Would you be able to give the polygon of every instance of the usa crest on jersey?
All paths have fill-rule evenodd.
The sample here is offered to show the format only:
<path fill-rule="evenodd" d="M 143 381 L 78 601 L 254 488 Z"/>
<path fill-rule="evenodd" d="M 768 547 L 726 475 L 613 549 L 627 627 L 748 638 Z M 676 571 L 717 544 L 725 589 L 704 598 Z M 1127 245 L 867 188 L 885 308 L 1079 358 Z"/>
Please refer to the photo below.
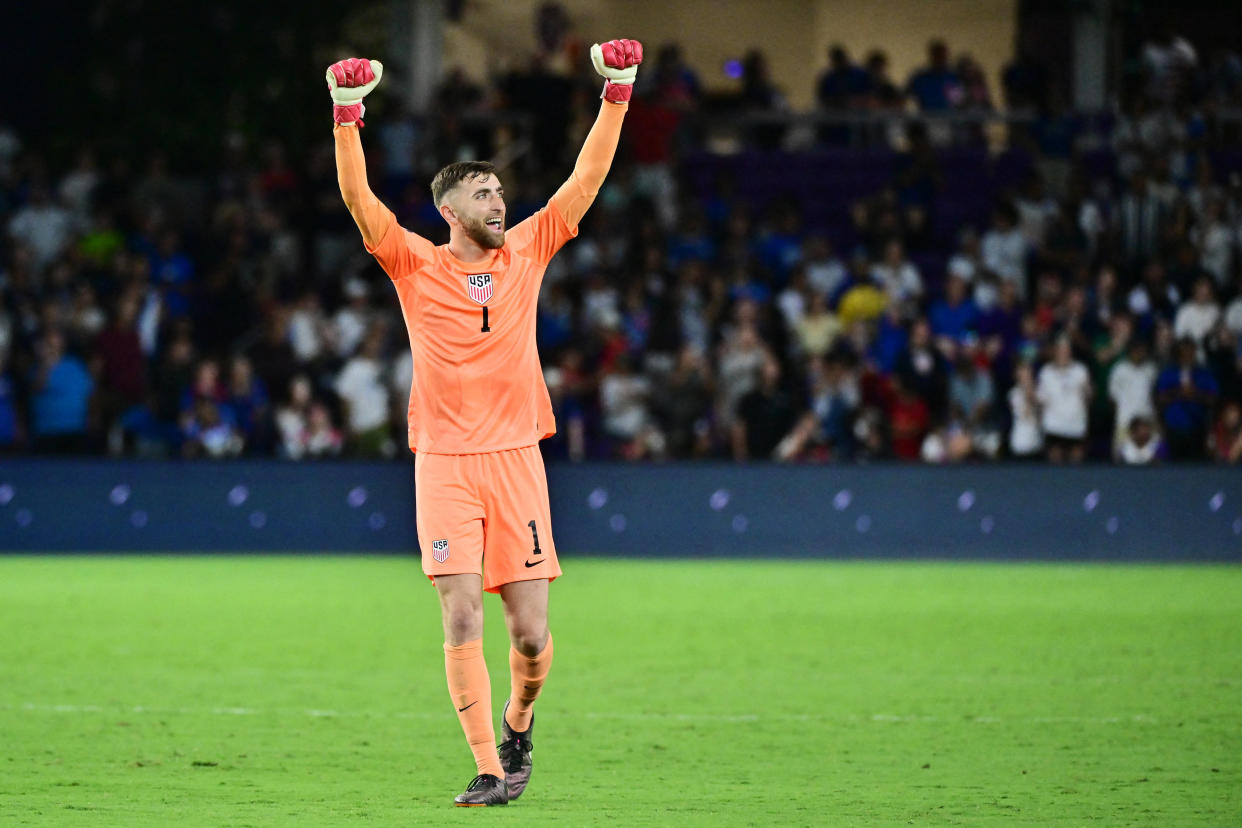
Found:
<path fill-rule="evenodd" d="M 432 544 L 433 550 L 433 557 L 437 562 L 442 563 L 449 557 L 449 541 L 446 539 L 434 540 Z"/>
<path fill-rule="evenodd" d="M 493 280 L 491 272 L 481 274 L 467 274 L 467 288 L 468 294 L 471 299 L 480 305 L 485 304 L 490 300 L 493 294 Z"/>

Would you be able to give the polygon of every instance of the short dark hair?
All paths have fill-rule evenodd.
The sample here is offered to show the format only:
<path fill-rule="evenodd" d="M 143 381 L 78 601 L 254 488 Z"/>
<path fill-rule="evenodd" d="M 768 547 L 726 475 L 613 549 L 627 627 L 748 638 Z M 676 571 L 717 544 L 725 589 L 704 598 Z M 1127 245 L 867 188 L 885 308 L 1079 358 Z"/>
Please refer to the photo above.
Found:
<path fill-rule="evenodd" d="M 435 206 L 440 207 L 446 194 L 460 182 L 495 174 L 496 168 L 491 162 L 483 161 L 462 161 L 449 164 L 438 172 L 433 179 L 430 186 Z"/>

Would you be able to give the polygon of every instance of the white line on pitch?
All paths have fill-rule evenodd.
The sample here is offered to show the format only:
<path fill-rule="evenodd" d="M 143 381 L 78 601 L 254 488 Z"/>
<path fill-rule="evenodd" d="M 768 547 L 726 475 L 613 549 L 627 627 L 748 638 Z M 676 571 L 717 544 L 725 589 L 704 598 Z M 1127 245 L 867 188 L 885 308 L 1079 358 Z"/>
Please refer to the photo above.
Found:
<path fill-rule="evenodd" d="M 844 722 L 919 723 L 961 721 L 979 724 L 1027 723 L 1040 724 L 1075 723 L 1084 724 L 1157 723 L 1157 718 L 1141 714 L 1102 717 L 1082 716 L 1041 716 L 1009 718 L 992 716 L 976 716 L 957 719 L 925 715 L 904 715 L 881 713 L 867 715 L 851 714 L 832 715 L 816 714 L 710 714 L 631 712 L 561 712 L 562 716 L 592 719 L 613 719 L 641 721 L 720 722 L 728 723 L 770 721 L 793 722 Z M 27 703 L 19 705 L 0 705 L 0 711 L 9 710 L 55 713 L 81 713 L 207 715 L 247 716 L 268 715 L 300 715 L 316 718 L 356 717 L 361 718 L 430 719 L 451 718 L 451 712 L 413 711 L 384 712 L 378 711 L 341 711 L 326 709 L 259 709 L 246 707 L 176 708 L 163 708 L 140 705 L 117 705 L 113 706 Z"/>

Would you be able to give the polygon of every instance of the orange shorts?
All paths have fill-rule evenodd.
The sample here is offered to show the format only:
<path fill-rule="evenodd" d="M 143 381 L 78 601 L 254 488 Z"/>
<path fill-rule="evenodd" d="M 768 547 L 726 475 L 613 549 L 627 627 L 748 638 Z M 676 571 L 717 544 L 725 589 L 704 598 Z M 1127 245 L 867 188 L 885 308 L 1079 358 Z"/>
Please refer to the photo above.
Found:
<path fill-rule="evenodd" d="M 561 574 L 552 537 L 548 491 L 542 458 L 537 445 L 518 449 L 477 454 L 453 455 L 417 453 L 415 462 L 416 520 L 423 570 L 434 583 L 436 575 L 482 574 L 484 590 L 495 593 L 505 583 L 543 579 L 553 580 Z"/>

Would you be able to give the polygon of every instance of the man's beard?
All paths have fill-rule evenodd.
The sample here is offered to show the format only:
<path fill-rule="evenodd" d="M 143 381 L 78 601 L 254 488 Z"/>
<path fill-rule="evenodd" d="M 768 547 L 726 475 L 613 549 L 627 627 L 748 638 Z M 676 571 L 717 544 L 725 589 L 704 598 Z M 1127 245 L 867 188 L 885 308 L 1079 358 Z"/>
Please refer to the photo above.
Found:
<path fill-rule="evenodd" d="M 467 236 L 482 249 L 498 249 L 504 247 L 505 235 L 503 229 L 499 231 L 499 235 L 488 227 L 483 220 L 463 222 L 463 228 Z"/>

